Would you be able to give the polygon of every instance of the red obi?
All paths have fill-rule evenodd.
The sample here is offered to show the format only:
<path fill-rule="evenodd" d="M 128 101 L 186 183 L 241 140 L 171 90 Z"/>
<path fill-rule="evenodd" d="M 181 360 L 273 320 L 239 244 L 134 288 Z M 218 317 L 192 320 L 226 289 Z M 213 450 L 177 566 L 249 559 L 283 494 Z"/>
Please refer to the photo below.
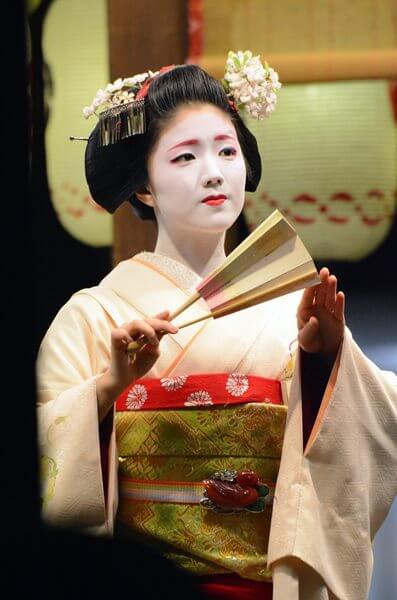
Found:
<path fill-rule="evenodd" d="M 204 374 L 179 375 L 162 378 L 148 379 L 140 379 L 124 390 L 117 400 L 116 405 L 116 411 L 168 409 L 209 407 L 213 405 L 221 405 L 225 407 L 229 405 L 256 402 L 282 405 L 281 386 L 278 380 L 269 379 L 253 375 L 246 375 L 238 373 L 206 373 Z"/>

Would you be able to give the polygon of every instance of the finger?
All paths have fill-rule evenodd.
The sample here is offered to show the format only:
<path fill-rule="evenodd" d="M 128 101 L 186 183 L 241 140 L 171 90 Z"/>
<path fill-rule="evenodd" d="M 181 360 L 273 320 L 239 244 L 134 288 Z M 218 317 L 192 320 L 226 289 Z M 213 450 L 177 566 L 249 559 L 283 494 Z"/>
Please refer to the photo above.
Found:
<path fill-rule="evenodd" d="M 326 282 L 330 274 L 329 269 L 326 267 L 322 267 L 319 272 L 319 275 L 321 282 Z"/>
<path fill-rule="evenodd" d="M 316 295 L 317 288 L 320 287 L 317 285 L 315 286 L 309 287 L 304 290 L 298 309 L 299 310 L 303 310 L 311 308 L 313 306 L 313 302 Z"/>
<path fill-rule="evenodd" d="M 175 333 L 179 330 L 178 329 L 175 325 L 166 320 L 155 318 L 151 318 L 144 321 L 149 324 L 157 333 L 159 333 L 163 331 L 170 333 Z"/>
<path fill-rule="evenodd" d="M 132 341 L 132 337 L 128 331 L 125 327 L 115 328 L 111 333 L 111 347 L 116 350 L 124 351 L 126 346 Z"/>
<path fill-rule="evenodd" d="M 336 296 L 334 315 L 338 320 L 342 321 L 344 320 L 345 302 L 345 296 L 343 292 L 339 291 Z"/>
<path fill-rule="evenodd" d="M 298 330 L 302 329 L 309 320 L 312 315 L 313 317 L 313 307 L 309 307 L 311 308 L 298 309 L 297 316 Z"/>
<path fill-rule="evenodd" d="M 146 321 L 141 320 L 137 320 L 125 325 L 125 328 L 129 333 L 133 340 L 143 336 L 146 342 L 152 345 L 157 346 L 159 342 L 156 333 L 155 329 Z"/>
<path fill-rule="evenodd" d="M 319 322 L 316 317 L 312 316 L 298 334 L 298 339 L 299 343 L 304 349 L 312 347 L 316 337 L 317 337 L 319 328 Z"/>
<path fill-rule="evenodd" d="M 326 308 L 331 312 L 333 312 L 335 308 L 337 281 L 336 277 L 334 275 L 330 275 L 329 279 L 328 277 L 326 296 L 325 303 Z"/>
<path fill-rule="evenodd" d="M 320 306 L 324 305 L 326 297 L 327 288 L 326 283 L 328 279 L 329 275 L 329 271 L 327 267 L 324 267 L 320 270 L 319 275 L 321 282 L 316 291 L 316 305 Z"/>

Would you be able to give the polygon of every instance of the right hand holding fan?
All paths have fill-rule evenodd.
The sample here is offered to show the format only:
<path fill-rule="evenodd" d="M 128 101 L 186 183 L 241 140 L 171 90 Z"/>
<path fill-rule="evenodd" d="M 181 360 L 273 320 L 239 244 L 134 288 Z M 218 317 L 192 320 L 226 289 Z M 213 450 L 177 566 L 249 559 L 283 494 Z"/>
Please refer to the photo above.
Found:
<path fill-rule="evenodd" d="M 152 318 L 132 321 L 114 329 L 111 334 L 111 357 L 109 368 L 96 380 L 96 389 L 98 402 L 99 420 L 101 421 L 110 409 L 118 396 L 126 387 L 147 373 L 157 360 L 160 354 L 159 343 L 165 333 L 176 333 L 179 329 L 168 321 L 170 315 L 169 311 L 165 311 Z M 143 337 L 145 343 L 142 349 L 131 358 L 127 351 L 128 344 L 135 339 Z"/>
<path fill-rule="evenodd" d="M 305 289 L 297 312 L 298 334 L 298 341 L 301 348 L 309 354 L 322 353 L 329 357 L 336 356 L 344 335 L 345 321 L 344 313 L 345 299 L 344 293 L 337 290 L 337 278 L 329 273 L 329 269 L 325 267 L 320 270 L 319 274 L 321 281 L 319 285 L 311 287 Z"/>

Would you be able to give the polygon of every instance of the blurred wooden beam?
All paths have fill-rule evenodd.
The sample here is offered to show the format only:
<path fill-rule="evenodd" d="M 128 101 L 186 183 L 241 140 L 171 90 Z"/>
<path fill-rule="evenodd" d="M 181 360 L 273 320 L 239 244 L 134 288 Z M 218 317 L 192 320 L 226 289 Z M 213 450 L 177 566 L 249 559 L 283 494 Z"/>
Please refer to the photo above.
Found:
<path fill-rule="evenodd" d="M 273 68 L 277 70 L 283 83 L 297 83 L 360 79 L 395 79 L 397 75 L 397 49 L 377 49 L 373 50 L 343 50 L 323 52 L 260 53 Z M 209 72 L 215 77 L 219 78 L 223 77 L 225 66 L 225 56 L 205 55 L 196 61 L 201 67 Z"/>
<path fill-rule="evenodd" d="M 136 74 L 150 69 L 154 71 L 167 64 L 183 64 L 187 56 L 187 4 L 185 0 L 108 0 L 109 55 L 111 80 Z M 114 266 L 120 261 L 128 258 L 140 251 L 154 249 L 156 234 L 156 226 L 153 222 L 142 221 L 134 215 L 130 206 L 124 203 L 114 214 L 114 231 L 113 262 Z"/>

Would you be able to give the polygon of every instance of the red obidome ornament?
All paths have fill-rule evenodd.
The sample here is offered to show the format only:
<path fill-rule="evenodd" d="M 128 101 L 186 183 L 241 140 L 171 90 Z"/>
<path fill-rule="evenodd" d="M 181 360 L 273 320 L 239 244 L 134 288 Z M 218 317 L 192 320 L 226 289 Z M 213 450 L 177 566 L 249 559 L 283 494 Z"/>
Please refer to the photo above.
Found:
<path fill-rule="evenodd" d="M 205 508 L 222 513 L 234 513 L 245 511 L 256 513 L 264 512 L 267 503 L 266 498 L 270 492 L 269 487 L 259 481 L 259 477 L 254 471 L 248 470 L 241 471 L 227 470 L 222 470 L 215 473 L 210 478 L 203 481 L 205 489 L 204 496 L 200 501 L 200 505 Z"/>

